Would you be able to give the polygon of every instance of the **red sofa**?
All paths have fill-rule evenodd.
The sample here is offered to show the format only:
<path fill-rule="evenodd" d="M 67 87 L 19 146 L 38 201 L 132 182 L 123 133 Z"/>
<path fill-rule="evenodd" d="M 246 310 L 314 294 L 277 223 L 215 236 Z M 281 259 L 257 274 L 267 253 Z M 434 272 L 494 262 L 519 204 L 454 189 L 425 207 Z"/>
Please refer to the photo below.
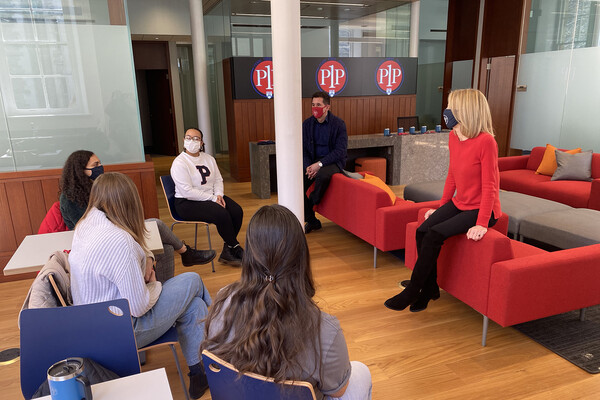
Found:
<path fill-rule="evenodd" d="M 600 291 L 597 286 L 600 281 L 600 244 L 552 252 L 548 252 L 530 245 L 510 239 L 494 229 L 490 229 L 483 239 L 477 242 L 467 239 L 465 235 L 459 235 L 448 239 L 444 244 L 438 260 L 438 284 L 444 290 L 482 314 L 484 318 L 484 325 L 482 343 L 485 347 L 488 318 L 504 327 L 595 305 L 600 303 Z M 415 233 L 419 222 L 415 222 L 407 224 L 405 259 L 405 264 L 412 269 L 416 261 L 416 250 Z M 422 220 L 425 209 L 418 216 Z"/>
<path fill-rule="evenodd" d="M 321 215 L 374 246 L 374 267 L 376 267 L 377 250 L 387 251 L 403 249 L 405 244 L 406 224 L 417 220 L 418 210 L 424 207 L 439 207 L 439 201 L 415 203 L 398 198 L 394 205 L 386 192 L 379 188 L 361 181 L 347 177 L 342 174 L 334 174 L 324 197 L 314 209 Z"/>
<path fill-rule="evenodd" d="M 600 154 L 594 153 L 592 159 L 592 182 L 567 180 L 551 181 L 550 176 L 534 174 L 541 162 L 545 151 L 545 147 L 534 147 L 530 155 L 506 157 L 499 158 L 498 163 L 500 174 L 500 189 L 522 193 L 555 201 L 577 208 L 588 208 L 600 210 Z"/>

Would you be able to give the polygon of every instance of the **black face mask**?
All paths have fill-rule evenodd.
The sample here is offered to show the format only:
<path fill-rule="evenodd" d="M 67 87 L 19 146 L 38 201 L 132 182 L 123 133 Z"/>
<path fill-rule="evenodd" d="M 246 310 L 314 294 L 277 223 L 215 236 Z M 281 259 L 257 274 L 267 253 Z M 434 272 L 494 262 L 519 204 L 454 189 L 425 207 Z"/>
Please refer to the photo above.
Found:
<path fill-rule="evenodd" d="M 443 111 L 443 115 L 446 126 L 450 129 L 453 129 L 458 123 L 458 122 L 450 109 L 446 109 Z"/>
<path fill-rule="evenodd" d="M 95 180 L 96 178 L 104 173 L 104 169 L 103 165 L 101 165 L 91 168 L 86 168 L 86 170 L 90 170 L 91 172 L 90 180 Z"/>

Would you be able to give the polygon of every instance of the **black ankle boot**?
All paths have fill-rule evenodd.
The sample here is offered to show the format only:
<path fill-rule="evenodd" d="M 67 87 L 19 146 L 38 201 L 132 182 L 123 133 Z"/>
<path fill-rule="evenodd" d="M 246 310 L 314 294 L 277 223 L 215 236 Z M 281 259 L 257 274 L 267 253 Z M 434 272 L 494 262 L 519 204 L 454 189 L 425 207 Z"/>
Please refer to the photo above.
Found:
<path fill-rule="evenodd" d="M 192 248 L 186 244 L 186 252 L 180 254 L 181 256 L 183 266 L 187 267 L 195 265 L 200 265 L 208 263 L 214 259 L 217 253 L 213 250 L 197 250 Z"/>
<path fill-rule="evenodd" d="M 435 287 L 430 294 L 430 299 L 432 300 L 436 300 L 440 298 L 440 295 L 439 286 L 436 285 Z M 404 280 L 400 282 L 400 286 L 404 287 L 405 288 L 409 285 L 411 281 L 409 280 Z"/>
<path fill-rule="evenodd" d="M 405 290 L 393 297 L 385 301 L 384 305 L 388 308 L 394 310 L 399 311 L 403 310 L 410 305 L 414 303 L 417 299 L 419 295 L 419 289 L 414 286 L 408 286 Z"/>
<path fill-rule="evenodd" d="M 241 262 L 242 260 L 240 256 L 239 251 L 234 248 L 229 247 L 225 242 L 223 248 L 221 255 L 218 260 L 220 263 L 227 264 L 234 266 L 241 266 Z M 241 250 L 241 245 L 240 248 Z"/>
<path fill-rule="evenodd" d="M 189 392 L 190 398 L 195 399 L 199 399 L 205 393 L 209 386 L 205 372 L 203 370 L 194 374 L 188 374 L 190 381 L 189 388 Z"/>
<path fill-rule="evenodd" d="M 429 295 L 422 292 L 421 292 L 417 298 L 417 300 L 412 304 L 410 306 L 409 310 L 412 312 L 418 312 L 422 311 L 426 309 L 430 300 L 436 300 L 440 297 L 438 291 L 438 294 L 436 298 L 432 297 Z"/>

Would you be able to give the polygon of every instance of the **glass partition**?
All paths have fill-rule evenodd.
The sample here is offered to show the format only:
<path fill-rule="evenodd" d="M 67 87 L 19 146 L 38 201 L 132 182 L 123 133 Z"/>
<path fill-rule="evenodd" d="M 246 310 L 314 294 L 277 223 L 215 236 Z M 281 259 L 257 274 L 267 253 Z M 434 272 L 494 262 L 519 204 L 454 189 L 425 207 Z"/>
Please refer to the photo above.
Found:
<path fill-rule="evenodd" d="M 511 148 L 530 149 L 535 146 L 543 146 L 547 143 L 564 148 L 573 148 L 578 147 L 600 151 L 600 138 L 597 127 L 597 115 L 600 108 L 600 75 L 597 71 L 600 64 L 600 2 L 589 0 L 533 0 L 527 37 L 527 54 L 521 55 L 517 85 L 526 85 L 526 90 L 517 92 L 515 103 L 511 141 Z"/>
<path fill-rule="evenodd" d="M 110 25 L 108 0 L 8 0 L 0 3 L 0 146 L 0 171 L 15 171 L 61 167 L 71 151 L 83 148 L 93 150 L 105 164 L 115 163 L 139 162 L 144 160 L 129 29 L 124 20 L 118 25 Z"/>
<path fill-rule="evenodd" d="M 421 0 L 420 5 L 419 28 L 418 79 L 416 112 L 420 119 L 421 125 L 425 125 L 432 130 L 437 124 L 441 124 L 442 100 L 442 92 L 444 73 L 448 0 Z"/>

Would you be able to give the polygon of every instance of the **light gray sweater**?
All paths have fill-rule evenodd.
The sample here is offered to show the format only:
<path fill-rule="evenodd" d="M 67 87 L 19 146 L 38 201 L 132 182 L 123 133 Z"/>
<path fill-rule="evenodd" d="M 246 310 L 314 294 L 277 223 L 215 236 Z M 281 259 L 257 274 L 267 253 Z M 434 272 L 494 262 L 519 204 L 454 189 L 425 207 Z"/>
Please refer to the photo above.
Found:
<path fill-rule="evenodd" d="M 131 235 L 111 222 L 102 211 L 94 208 L 76 227 L 72 244 L 72 249 L 69 255 L 69 261 L 71 268 L 71 287 L 74 305 L 94 303 L 121 298 L 126 298 L 129 302 L 132 316 L 139 317 L 151 309 L 158 299 L 162 288 L 160 282 L 151 282 L 146 284 L 144 278 L 146 255 L 141 246 L 135 241 Z"/>

